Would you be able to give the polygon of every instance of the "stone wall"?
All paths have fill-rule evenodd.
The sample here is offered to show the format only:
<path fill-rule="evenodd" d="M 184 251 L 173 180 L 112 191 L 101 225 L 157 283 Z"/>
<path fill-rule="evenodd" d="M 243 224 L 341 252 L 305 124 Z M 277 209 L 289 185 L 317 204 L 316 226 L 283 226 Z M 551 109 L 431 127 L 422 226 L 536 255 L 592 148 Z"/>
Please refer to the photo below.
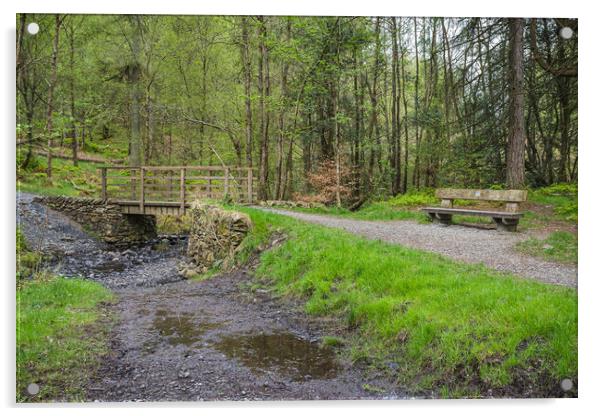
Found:
<path fill-rule="evenodd" d="M 56 196 L 38 197 L 34 200 L 64 214 L 81 225 L 86 230 L 106 242 L 112 244 L 125 246 L 143 242 L 156 237 L 156 221 L 154 216 L 148 215 L 131 215 L 123 214 L 119 205 L 111 204 L 99 199 Z"/>
<path fill-rule="evenodd" d="M 195 202 L 188 212 L 192 222 L 189 238 L 187 252 L 190 262 L 182 265 L 180 271 L 184 276 L 189 277 L 207 272 L 211 267 L 224 265 L 233 258 L 240 245 L 252 226 L 250 218 L 244 213 L 223 210 L 219 207 Z"/>

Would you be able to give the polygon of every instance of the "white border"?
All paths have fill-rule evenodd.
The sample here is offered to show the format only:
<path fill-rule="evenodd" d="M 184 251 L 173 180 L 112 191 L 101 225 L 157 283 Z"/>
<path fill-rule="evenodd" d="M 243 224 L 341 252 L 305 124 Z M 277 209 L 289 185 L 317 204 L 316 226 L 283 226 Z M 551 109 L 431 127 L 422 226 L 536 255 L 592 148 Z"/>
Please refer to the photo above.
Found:
<path fill-rule="evenodd" d="M 3 35 L 1 68 L 5 94 L 0 100 L 3 136 L 1 189 L 4 226 L 2 253 L 4 296 L 3 308 L 4 314 L 3 325 L 4 341 L 1 345 L 5 363 L 0 389 L 5 406 L 13 407 L 9 412 L 15 411 L 14 404 L 14 239 L 15 217 L 14 194 L 14 150 L 15 94 L 14 79 L 15 12 L 190 14 L 354 15 L 445 16 L 500 16 L 579 17 L 579 40 L 579 188 L 580 221 L 579 248 L 579 399 L 551 400 L 430 401 L 416 402 L 294 402 L 176 404 L 178 414 L 214 411 L 251 414 L 306 414 L 315 412 L 332 414 L 341 410 L 347 414 L 366 414 L 372 407 L 380 413 L 394 414 L 407 413 L 459 415 L 505 415 L 509 413 L 588 414 L 602 407 L 599 402 L 602 369 L 600 365 L 600 326 L 602 288 L 598 249 L 601 232 L 598 218 L 601 210 L 600 171 L 597 166 L 601 164 L 602 150 L 600 143 L 600 101 L 602 97 L 599 72 L 602 67 L 599 42 L 601 17 L 594 7 L 595 2 L 561 1 L 528 1 L 522 0 L 482 1 L 452 0 L 443 1 L 363 0 L 262 0 L 222 0 L 218 1 L 196 0 L 151 0 L 141 1 L 105 0 L 99 3 L 76 0 L 35 1 L 22 0 L 15 4 L 2 4 Z M 134 410 L 132 404 L 125 409 L 112 405 L 110 411 L 105 407 L 71 406 L 40 409 L 37 405 L 19 409 L 26 414 L 39 410 L 50 415 L 81 414 L 83 410 L 95 414 L 129 414 Z M 143 404 L 144 414 L 164 414 L 169 404 Z"/>

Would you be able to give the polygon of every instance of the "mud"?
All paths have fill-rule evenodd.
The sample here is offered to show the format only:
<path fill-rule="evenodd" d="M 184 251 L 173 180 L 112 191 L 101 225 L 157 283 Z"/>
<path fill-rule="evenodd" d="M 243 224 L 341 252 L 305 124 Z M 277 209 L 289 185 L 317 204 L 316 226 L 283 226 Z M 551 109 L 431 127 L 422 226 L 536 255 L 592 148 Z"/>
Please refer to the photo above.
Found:
<path fill-rule="evenodd" d="M 339 328 L 332 322 L 307 316 L 295 301 L 276 297 L 266 288 L 258 288 L 251 267 L 201 281 L 182 280 L 177 271 L 177 265 L 183 258 L 187 240 L 179 236 L 164 236 L 140 246 L 119 250 L 99 242 L 85 233 L 82 228 L 62 215 L 33 202 L 33 195 L 18 194 L 17 215 L 18 222 L 29 245 L 47 255 L 46 266 L 67 278 L 78 277 L 94 280 L 113 290 L 119 299 L 112 307 L 116 320 L 109 340 L 110 352 L 87 387 L 87 401 L 129 401 L 279 400 L 332 399 L 387 399 L 408 398 L 405 393 L 376 370 L 351 364 L 344 350 L 336 350 L 322 345 L 323 336 L 336 334 Z"/>
<path fill-rule="evenodd" d="M 120 299 L 115 308 L 121 319 L 113 331 L 111 353 L 88 390 L 90 400 L 105 401 L 191 401 L 214 400 L 263 400 L 405 398 L 403 392 L 383 379 L 369 382 L 380 386 L 366 391 L 366 370 L 355 367 L 337 350 L 322 345 L 322 337 L 329 334 L 325 323 L 308 317 L 294 303 L 276 299 L 266 290 L 252 291 L 248 288 L 253 281 L 248 269 L 201 281 L 184 281 L 151 288 L 131 288 L 119 292 Z"/>

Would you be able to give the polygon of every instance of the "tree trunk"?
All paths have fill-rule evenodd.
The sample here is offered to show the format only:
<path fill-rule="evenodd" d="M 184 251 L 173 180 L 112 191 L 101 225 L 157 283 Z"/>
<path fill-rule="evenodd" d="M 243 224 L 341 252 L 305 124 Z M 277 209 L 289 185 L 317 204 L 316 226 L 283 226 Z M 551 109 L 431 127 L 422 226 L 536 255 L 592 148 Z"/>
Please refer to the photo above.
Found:
<path fill-rule="evenodd" d="M 370 143 L 370 150 L 368 172 L 369 178 L 372 179 L 374 170 L 375 163 L 380 160 L 380 141 L 378 129 L 378 81 L 380 66 L 380 56 L 381 52 L 380 47 L 380 17 L 377 17 L 375 23 L 374 30 L 375 42 L 374 63 L 372 75 L 372 84 L 369 89 L 370 97 L 370 118 L 368 130 L 368 136 Z"/>
<path fill-rule="evenodd" d="M 391 191 L 393 195 L 397 195 L 400 191 L 400 174 L 401 170 L 400 163 L 400 158 L 399 139 L 400 135 L 399 128 L 399 95 L 398 91 L 399 73 L 399 57 L 397 36 L 398 37 L 397 21 L 395 17 L 391 17 L 391 24 L 392 59 L 391 75 L 392 97 L 391 118 L 391 133 L 392 131 L 390 156 L 391 158 L 392 174 Z"/>
<path fill-rule="evenodd" d="M 508 188 L 513 189 L 520 189 L 524 187 L 525 177 L 525 131 L 524 108 L 524 89 L 523 85 L 524 81 L 523 60 L 523 35 L 525 24 L 524 19 L 518 18 L 511 18 L 509 24 L 509 37 L 510 41 L 509 62 L 509 132 L 507 156 L 507 174 L 506 180 Z"/>
<path fill-rule="evenodd" d="M 53 46 L 51 60 L 51 76 L 49 84 L 47 106 L 47 116 L 45 130 L 48 142 L 47 143 L 48 147 L 47 152 L 47 168 L 46 173 L 49 180 L 52 176 L 52 151 L 53 141 L 52 137 L 53 123 L 52 115 L 53 117 L 54 91 L 57 81 L 58 48 L 59 44 L 60 27 L 62 20 L 59 14 L 55 14 L 55 30 L 53 42 Z"/>
<path fill-rule="evenodd" d="M 269 125 L 270 116 L 265 103 L 266 99 L 270 94 L 270 86 L 269 63 L 268 51 L 266 43 L 267 37 L 267 30 L 264 16 L 258 16 L 257 18 L 260 23 L 259 30 L 259 49 L 260 53 L 259 60 L 258 85 L 260 96 L 259 102 L 260 110 L 260 155 L 259 178 L 259 186 L 258 195 L 261 201 L 269 198 L 268 180 Z"/>
<path fill-rule="evenodd" d="M 420 159 L 421 131 L 418 118 L 419 110 L 419 81 L 420 77 L 419 70 L 419 55 L 418 44 L 417 21 L 416 17 L 413 18 L 414 28 L 414 37 L 415 59 L 415 70 L 416 74 L 415 79 L 415 92 L 414 97 L 415 107 L 414 112 L 415 114 L 414 119 L 416 135 L 416 150 L 413 175 L 413 184 L 418 190 L 420 187 Z"/>
<path fill-rule="evenodd" d="M 406 93 L 406 81 L 404 59 L 404 50 L 402 47 L 401 52 L 400 62 L 401 70 L 401 79 L 402 97 L 404 112 L 404 163 L 403 180 L 401 192 L 404 194 L 408 192 L 408 173 L 409 151 L 409 143 L 408 110 L 408 103 Z"/>
<path fill-rule="evenodd" d="M 251 71 L 251 65 L 249 41 L 249 27 L 248 18 L 243 16 L 241 21 L 242 29 L 242 40 L 241 51 L 243 67 L 244 86 L 245 96 L 245 126 L 246 148 L 246 157 L 247 167 L 252 168 L 253 166 L 252 151 L 253 137 L 252 118 L 251 95 L 251 80 L 252 76 Z"/>
<path fill-rule="evenodd" d="M 285 120 L 287 111 L 286 106 L 288 91 L 288 78 L 289 64 L 285 57 L 285 61 L 282 63 L 281 72 L 281 89 L 280 93 L 281 97 L 281 108 L 279 112 L 278 127 L 278 151 L 276 169 L 276 182 L 275 193 L 276 199 L 280 200 L 284 198 L 284 189 L 286 184 L 284 176 L 285 162 L 284 146 L 285 134 Z M 287 44 L 290 39 L 291 29 L 291 22 L 289 18 L 287 21 L 286 40 Z"/>
<path fill-rule="evenodd" d="M 132 166 L 141 166 L 141 140 L 140 117 L 140 100 L 141 96 L 140 91 L 140 50 L 142 26 L 140 20 L 141 16 L 131 16 L 130 21 L 132 33 L 132 43 L 131 41 L 132 53 L 130 63 L 127 68 L 127 79 L 130 85 L 130 141 L 129 164 Z"/>
<path fill-rule="evenodd" d="M 70 111 L 71 115 L 70 132 L 72 143 L 72 161 L 74 166 L 78 166 L 78 141 L 76 131 L 76 126 L 75 122 L 76 118 L 75 103 L 75 92 L 74 53 L 75 50 L 74 43 L 75 30 L 73 22 L 71 22 L 69 31 L 70 57 Z"/>

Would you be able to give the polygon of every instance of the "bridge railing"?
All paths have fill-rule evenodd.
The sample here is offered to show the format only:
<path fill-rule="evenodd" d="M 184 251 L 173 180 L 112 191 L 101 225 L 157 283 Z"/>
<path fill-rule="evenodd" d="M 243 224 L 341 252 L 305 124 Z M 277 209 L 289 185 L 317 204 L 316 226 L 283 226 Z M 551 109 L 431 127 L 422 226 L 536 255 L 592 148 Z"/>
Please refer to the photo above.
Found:
<path fill-rule="evenodd" d="M 160 204 L 172 206 L 180 206 L 182 213 L 191 201 L 198 198 L 223 199 L 227 196 L 235 201 L 252 203 L 256 198 L 256 192 L 254 186 L 253 168 L 245 168 L 209 166 L 144 166 L 140 167 L 120 166 L 104 166 L 99 168 L 101 175 L 101 198 L 110 199 L 132 204 L 136 201 L 140 206 L 140 211 L 144 211 L 145 204 Z"/>

